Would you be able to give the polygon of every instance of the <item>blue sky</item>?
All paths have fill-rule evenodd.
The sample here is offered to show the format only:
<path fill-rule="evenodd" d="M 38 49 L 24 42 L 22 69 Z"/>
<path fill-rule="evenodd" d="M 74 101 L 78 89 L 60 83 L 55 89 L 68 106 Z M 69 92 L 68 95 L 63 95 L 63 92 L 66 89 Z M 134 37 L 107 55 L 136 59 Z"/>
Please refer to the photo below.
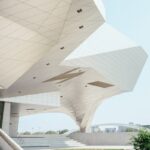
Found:
<path fill-rule="evenodd" d="M 109 123 L 115 122 L 118 123 L 125 123 L 132 122 L 140 124 L 150 124 L 150 62 L 149 57 L 136 85 L 133 92 L 127 93 L 122 94 L 108 99 L 103 102 L 96 111 L 92 124 Z M 150 8 L 150 0 L 103 0 L 106 11 L 107 18 L 107 22 L 113 26 L 133 40 L 144 48 L 146 52 L 150 55 Z M 35 131 L 39 130 L 43 131 L 50 130 L 57 130 L 67 128 L 71 130 L 78 128 L 73 120 L 72 120 L 66 115 L 57 113 L 51 113 L 49 114 L 41 114 L 28 117 L 21 117 L 19 125 L 19 131 L 24 131 L 26 130 L 31 131 Z"/>

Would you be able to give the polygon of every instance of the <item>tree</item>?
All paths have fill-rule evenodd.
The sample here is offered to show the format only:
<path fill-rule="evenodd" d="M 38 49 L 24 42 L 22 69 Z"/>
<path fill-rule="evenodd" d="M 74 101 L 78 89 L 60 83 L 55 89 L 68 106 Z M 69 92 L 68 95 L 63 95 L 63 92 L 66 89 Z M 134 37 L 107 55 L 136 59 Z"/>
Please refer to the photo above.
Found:
<path fill-rule="evenodd" d="M 150 132 L 147 130 L 140 130 L 138 134 L 136 135 L 138 136 L 134 136 L 131 140 L 132 145 L 133 144 L 135 150 L 150 150 Z"/>
<path fill-rule="evenodd" d="M 69 131 L 67 130 L 69 129 L 66 129 L 58 131 L 59 134 L 63 134 Z"/>
<path fill-rule="evenodd" d="M 52 131 L 49 131 L 45 132 L 45 134 L 56 134 L 58 132 Z"/>
<path fill-rule="evenodd" d="M 31 135 L 31 132 L 26 131 L 26 132 L 21 133 L 24 135 Z"/>
<path fill-rule="evenodd" d="M 124 131 L 127 132 L 137 132 L 139 130 L 132 128 L 128 128 Z"/>
<path fill-rule="evenodd" d="M 43 135 L 44 133 L 45 132 L 38 131 L 36 132 L 34 132 L 33 135 Z"/>

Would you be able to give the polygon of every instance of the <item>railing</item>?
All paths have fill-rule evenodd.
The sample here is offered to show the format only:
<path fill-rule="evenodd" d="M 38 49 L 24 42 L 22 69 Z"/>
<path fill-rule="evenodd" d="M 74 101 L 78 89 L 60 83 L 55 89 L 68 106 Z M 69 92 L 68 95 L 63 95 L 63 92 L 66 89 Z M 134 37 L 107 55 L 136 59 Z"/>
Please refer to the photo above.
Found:
<path fill-rule="evenodd" d="M 1 148 L 5 150 L 7 146 L 9 148 L 7 149 L 16 150 L 23 150 L 20 146 L 13 141 L 4 131 L 0 129 L 0 138 L 4 141 L 0 141 L 1 145 L 0 143 Z"/>

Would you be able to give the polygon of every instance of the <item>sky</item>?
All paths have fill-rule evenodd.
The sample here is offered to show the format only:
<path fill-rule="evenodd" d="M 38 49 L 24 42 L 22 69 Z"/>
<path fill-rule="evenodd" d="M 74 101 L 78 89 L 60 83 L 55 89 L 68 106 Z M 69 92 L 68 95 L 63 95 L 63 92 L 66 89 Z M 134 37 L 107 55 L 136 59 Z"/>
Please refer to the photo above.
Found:
<path fill-rule="evenodd" d="M 120 95 L 111 97 L 103 102 L 96 111 L 92 124 L 92 125 L 106 123 L 126 123 L 133 122 L 137 124 L 150 124 L 150 60 L 149 57 L 145 65 L 136 85 L 133 91 L 128 93 L 124 93 Z M 129 38 L 137 43 L 144 48 L 148 55 L 150 55 L 150 8 L 150 0 L 103 0 L 104 5 L 106 10 L 107 22 L 115 28 L 129 37 Z M 28 131 L 34 132 L 39 131 L 56 130 L 67 129 L 71 130 L 78 129 L 78 127 L 72 119 L 68 116 L 64 114 L 56 113 L 50 113 L 48 114 L 41 114 L 30 116 L 25 117 L 21 117 L 19 123 L 19 132 Z"/>

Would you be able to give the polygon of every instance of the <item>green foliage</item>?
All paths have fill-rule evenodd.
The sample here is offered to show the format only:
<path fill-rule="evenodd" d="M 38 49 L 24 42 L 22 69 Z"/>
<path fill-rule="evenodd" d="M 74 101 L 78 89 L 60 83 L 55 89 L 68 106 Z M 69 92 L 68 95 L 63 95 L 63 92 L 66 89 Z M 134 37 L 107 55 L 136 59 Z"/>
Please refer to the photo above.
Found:
<path fill-rule="evenodd" d="M 26 131 L 22 133 L 19 134 L 24 135 L 44 135 L 57 134 L 63 134 L 69 131 L 68 129 L 64 129 L 64 130 L 55 131 L 51 131 L 51 130 L 45 132 L 39 131 L 31 133 L 32 132 Z"/>
<path fill-rule="evenodd" d="M 60 134 L 63 134 L 69 131 L 67 130 L 69 129 L 65 129 L 57 132 Z"/>
<path fill-rule="evenodd" d="M 50 131 L 52 130 L 46 132 L 44 133 L 48 135 L 51 134 L 57 134 L 57 132 L 55 131 Z"/>
<path fill-rule="evenodd" d="M 150 129 L 150 125 L 143 125 L 143 127 L 148 128 Z"/>
<path fill-rule="evenodd" d="M 147 130 L 140 130 L 137 136 L 133 137 L 132 139 L 132 143 L 133 145 L 135 150 L 150 150 L 150 132 Z"/>
<path fill-rule="evenodd" d="M 31 132 L 26 131 L 26 132 L 21 133 L 24 135 L 31 135 Z"/>
<path fill-rule="evenodd" d="M 33 135 L 43 135 L 45 133 L 43 132 L 38 131 L 33 133 L 31 134 Z"/>
<path fill-rule="evenodd" d="M 137 132 L 139 130 L 132 128 L 128 128 L 124 131 L 127 132 Z"/>

